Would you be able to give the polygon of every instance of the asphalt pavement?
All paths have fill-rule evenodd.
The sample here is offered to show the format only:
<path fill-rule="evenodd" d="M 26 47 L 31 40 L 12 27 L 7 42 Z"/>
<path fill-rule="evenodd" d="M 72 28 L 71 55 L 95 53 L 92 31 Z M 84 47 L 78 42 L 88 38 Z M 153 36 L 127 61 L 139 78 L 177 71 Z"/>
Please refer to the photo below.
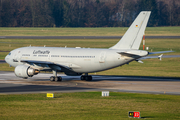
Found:
<path fill-rule="evenodd" d="M 63 74 L 59 74 L 57 75 L 62 77 L 63 81 L 59 82 L 49 82 L 49 77 L 53 75 L 48 73 L 47 74 L 43 73 L 36 75 L 31 78 L 25 79 L 19 78 L 15 76 L 14 72 L 10 72 L 0 71 L 0 94 L 12 94 L 33 93 L 41 93 L 54 92 L 52 93 L 59 92 L 76 92 L 97 91 L 105 91 L 128 92 L 139 93 L 160 94 L 167 94 L 180 95 L 180 78 L 176 77 L 152 77 L 148 76 L 144 77 L 142 76 L 127 76 L 99 75 L 92 75 L 93 79 L 92 81 L 82 81 L 80 80 L 80 76 L 67 76 Z"/>

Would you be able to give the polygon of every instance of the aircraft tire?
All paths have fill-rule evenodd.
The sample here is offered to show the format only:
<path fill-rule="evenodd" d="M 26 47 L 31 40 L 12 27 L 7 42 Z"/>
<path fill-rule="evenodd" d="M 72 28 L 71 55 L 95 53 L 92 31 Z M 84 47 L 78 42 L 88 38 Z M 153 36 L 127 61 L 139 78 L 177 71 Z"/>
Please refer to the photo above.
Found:
<path fill-rule="evenodd" d="M 62 77 L 59 76 L 58 79 L 58 81 L 62 81 Z"/>
<path fill-rule="evenodd" d="M 86 76 L 82 75 L 81 78 L 81 80 L 90 81 L 92 80 L 92 76 Z"/>
<path fill-rule="evenodd" d="M 88 81 L 92 81 L 92 76 L 88 76 Z"/>
<path fill-rule="evenodd" d="M 85 76 L 85 80 L 87 81 L 91 81 L 92 80 L 92 76 Z"/>
<path fill-rule="evenodd" d="M 89 77 L 87 75 L 86 77 L 85 75 L 85 79 L 87 82 Z"/>
<path fill-rule="evenodd" d="M 52 77 L 51 75 L 50 80 L 52 83 L 55 79 L 55 77 L 53 76 Z"/>
<path fill-rule="evenodd" d="M 55 77 L 54 80 L 56 82 L 60 81 L 59 80 L 59 77 Z"/>
<path fill-rule="evenodd" d="M 90 76 L 90 81 L 92 81 L 92 76 Z"/>
<path fill-rule="evenodd" d="M 81 80 L 85 80 L 85 76 L 82 75 L 81 78 Z"/>

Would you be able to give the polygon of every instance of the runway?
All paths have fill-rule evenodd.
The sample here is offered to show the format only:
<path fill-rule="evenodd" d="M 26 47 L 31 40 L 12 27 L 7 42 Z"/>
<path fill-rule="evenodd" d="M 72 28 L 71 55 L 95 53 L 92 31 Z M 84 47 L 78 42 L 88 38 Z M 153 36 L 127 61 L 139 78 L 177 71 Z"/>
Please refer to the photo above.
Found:
<path fill-rule="evenodd" d="M 0 36 L 0 39 L 118 39 L 122 38 L 122 36 Z M 180 39 L 180 36 L 146 36 L 147 39 Z"/>
<path fill-rule="evenodd" d="M 0 71 L 0 94 L 14 94 L 33 93 L 62 92 L 74 92 L 95 91 L 101 91 L 106 90 L 110 91 L 127 92 L 141 93 L 160 94 L 167 94 L 180 95 L 180 78 L 162 77 L 153 77 L 131 76 L 118 76 L 96 75 L 92 75 L 93 79 L 93 81 L 82 81 L 80 80 L 80 76 L 67 76 L 63 74 L 59 74 L 57 75 L 62 76 L 63 81 L 61 82 L 49 82 L 49 77 L 53 74 L 49 74 L 41 73 L 31 78 L 25 80 L 17 77 L 14 74 L 14 72 L 8 72 Z"/>

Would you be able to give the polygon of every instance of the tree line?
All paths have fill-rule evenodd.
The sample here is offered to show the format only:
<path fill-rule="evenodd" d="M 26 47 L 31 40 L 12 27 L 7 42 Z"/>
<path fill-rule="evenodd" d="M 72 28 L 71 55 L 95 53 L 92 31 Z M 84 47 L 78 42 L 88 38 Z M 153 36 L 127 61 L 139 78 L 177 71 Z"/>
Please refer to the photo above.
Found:
<path fill-rule="evenodd" d="M 149 21 L 148 26 L 180 26 L 180 0 L 0 0 L 0 27 L 125 27 L 129 26 L 139 13 L 141 11 L 151 11 L 151 16 Z"/>

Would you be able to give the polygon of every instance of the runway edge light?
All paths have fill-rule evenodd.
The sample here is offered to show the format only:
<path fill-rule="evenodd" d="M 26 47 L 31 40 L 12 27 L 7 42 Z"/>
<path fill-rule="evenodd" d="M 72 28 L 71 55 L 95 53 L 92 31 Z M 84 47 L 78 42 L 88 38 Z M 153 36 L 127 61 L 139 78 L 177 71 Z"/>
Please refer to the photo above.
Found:
<path fill-rule="evenodd" d="M 47 97 L 50 98 L 54 98 L 54 94 L 52 93 L 47 93 Z"/>
<path fill-rule="evenodd" d="M 134 111 L 129 111 L 128 114 L 129 117 L 134 118 L 142 118 L 140 116 L 140 112 L 139 111 L 133 112 Z"/>

